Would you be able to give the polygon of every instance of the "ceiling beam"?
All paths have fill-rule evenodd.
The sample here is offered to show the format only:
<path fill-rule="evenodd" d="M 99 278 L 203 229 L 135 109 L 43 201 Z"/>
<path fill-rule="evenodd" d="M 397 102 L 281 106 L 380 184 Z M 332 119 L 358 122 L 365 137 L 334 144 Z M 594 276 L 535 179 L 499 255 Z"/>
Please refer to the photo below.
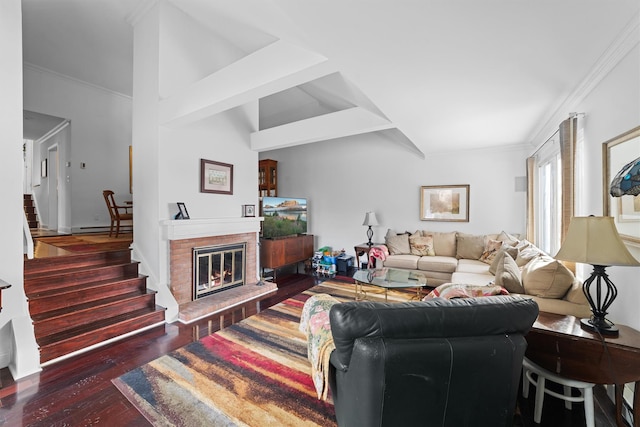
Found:
<path fill-rule="evenodd" d="M 332 113 L 326 114 L 260 131 L 251 134 L 251 149 L 259 152 L 316 142 L 393 128 L 396 126 L 385 118 L 361 107 L 354 107 Z"/>
<path fill-rule="evenodd" d="M 333 65 L 323 56 L 290 43 L 279 40 L 241 59 L 195 83 L 185 90 L 175 95 L 160 101 L 159 109 L 160 123 L 167 126 L 187 124 L 219 113 L 255 100 L 327 75 L 336 71 Z"/>

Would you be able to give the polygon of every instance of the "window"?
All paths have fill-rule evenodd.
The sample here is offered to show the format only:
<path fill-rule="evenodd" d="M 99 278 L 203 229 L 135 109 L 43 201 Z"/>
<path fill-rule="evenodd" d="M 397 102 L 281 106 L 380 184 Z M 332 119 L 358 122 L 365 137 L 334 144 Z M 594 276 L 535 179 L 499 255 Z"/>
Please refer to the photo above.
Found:
<path fill-rule="evenodd" d="M 535 204 L 537 208 L 535 214 L 536 220 L 534 229 L 536 245 L 547 253 L 553 255 L 560 249 L 560 242 L 562 191 L 561 166 L 561 160 L 559 144 L 556 139 L 547 142 L 536 158 L 535 183 Z"/>

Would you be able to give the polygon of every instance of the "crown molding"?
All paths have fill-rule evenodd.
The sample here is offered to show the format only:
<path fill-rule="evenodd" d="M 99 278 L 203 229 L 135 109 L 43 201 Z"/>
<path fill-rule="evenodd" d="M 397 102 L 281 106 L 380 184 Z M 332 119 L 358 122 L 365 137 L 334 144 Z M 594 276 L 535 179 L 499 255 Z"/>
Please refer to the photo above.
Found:
<path fill-rule="evenodd" d="M 547 118 L 542 125 L 538 126 L 532 133 L 529 142 L 532 146 L 537 146 L 548 139 L 557 129 L 560 122 L 567 118 L 571 111 L 575 111 L 579 103 L 583 101 L 606 76 L 618 65 L 621 60 L 640 44 L 640 12 L 633 17 L 605 52 L 601 55 L 585 78 L 579 83 L 574 91 L 563 101 L 558 106 Z"/>
<path fill-rule="evenodd" d="M 131 100 L 133 96 L 131 96 L 118 92 L 78 79 L 34 64 L 26 62 L 23 62 L 23 69 L 43 73 L 49 74 L 59 79 L 73 82 L 73 83 L 88 87 L 89 88 Z"/>

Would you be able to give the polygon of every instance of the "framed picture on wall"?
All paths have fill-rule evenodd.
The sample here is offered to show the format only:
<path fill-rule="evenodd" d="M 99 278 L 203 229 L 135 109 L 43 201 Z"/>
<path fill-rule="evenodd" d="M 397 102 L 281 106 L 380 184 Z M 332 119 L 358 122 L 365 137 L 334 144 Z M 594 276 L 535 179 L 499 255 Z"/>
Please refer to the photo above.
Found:
<path fill-rule="evenodd" d="M 233 165 L 216 161 L 201 159 L 201 187 L 200 191 L 204 193 L 233 194 Z"/>
<path fill-rule="evenodd" d="M 45 159 L 41 161 L 41 176 L 42 178 L 46 178 L 48 175 L 48 161 L 49 160 Z"/>
<path fill-rule="evenodd" d="M 640 125 L 603 143 L 603 215 L 613 217 L 617 229 L 622 239 L 636 244 L 640 244 L 640 194 L 637 194 L 638 184 L 638 174 L 640 158 Z"/>
<path fill-rule="evenodd" d="M 420 219 L 426 221 L 448 221 L 469 222 L 469 185 L 445 185 L 443 186 L 422 186 L 420 192 Z"/>

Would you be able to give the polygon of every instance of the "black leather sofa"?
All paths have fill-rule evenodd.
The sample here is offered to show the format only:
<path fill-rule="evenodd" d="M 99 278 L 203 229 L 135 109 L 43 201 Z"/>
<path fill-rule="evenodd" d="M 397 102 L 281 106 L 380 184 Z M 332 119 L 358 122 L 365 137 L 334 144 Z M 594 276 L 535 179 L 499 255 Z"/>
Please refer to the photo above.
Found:
<path fill-rule="evenodd" d="M 430 301 L 399 303 L 351 302 L 333 305 L 330 312 L 331 329 L 336 349 L 331 353 L 329 381 L 338 423 L 340 427 L 407 426 L 491 426 L 512 426 L 524 353 L 527 345 L 524 337 L 538 316 L 538 306 L 533 300 L 512 296 L 491 297 L 446 300 L 438 298 Z"/>

